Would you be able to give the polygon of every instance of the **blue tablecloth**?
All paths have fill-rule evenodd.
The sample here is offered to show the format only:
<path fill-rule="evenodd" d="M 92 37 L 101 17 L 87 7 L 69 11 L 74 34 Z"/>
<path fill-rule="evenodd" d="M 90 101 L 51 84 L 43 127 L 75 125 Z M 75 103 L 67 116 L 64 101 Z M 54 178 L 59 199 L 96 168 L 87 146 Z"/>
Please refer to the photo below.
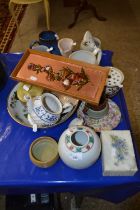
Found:
<path fill-rule="evenodd" d="M 47 169 L 39 168 L 32 164 L 29 157 L 29 148 L 32 142 L 37 138 L 41 136 L 51 136 L 58 141 L 61 134 L 68 126 L 69 122 L 77 115 L 75 114 L 64 123 L 58 126 L 52 128 L 39 130 L 37 133 L 33 133 L 31 128 L 25 127 L 15 122 L 10 116 L 7 111 L 7 98 L 11 90 L 14 86 L 17 83 L 9 78 L 5 87 L 0 93 L 0 193 L 18 193 L 61 192 L 83 192 L 87 194 L 92 194 L 95 196 L 114 202 L 119 202 L 140 191 L 140 169 L 133 177 L 102 177 L 102 167 L 101 156 L 95 164 L 87 169 L 81 170 L 75 170 L 68 167 L 59 159 L 55 165 Z M 120 108 L 122 115 L 121 121 L 117 129 L 123 130 L 126 129 L 130 129 L 129 117 L 128 116 L 126 104 L 122 90 L 121 90 L 118 95 L 113 98 Z M 0 58 L 4 65 L 6 71 L 9 76 L 10 74 L 22 55 L 23 54 L 0 54 Z M 108 56 L 112 56 L 110 51 L 104 51 L 104 56 L 101 65 L 111 65 L 111 61 Z M 140 160 L 135 146 L 135 150 L 138 167 L 140 168 Z"/>

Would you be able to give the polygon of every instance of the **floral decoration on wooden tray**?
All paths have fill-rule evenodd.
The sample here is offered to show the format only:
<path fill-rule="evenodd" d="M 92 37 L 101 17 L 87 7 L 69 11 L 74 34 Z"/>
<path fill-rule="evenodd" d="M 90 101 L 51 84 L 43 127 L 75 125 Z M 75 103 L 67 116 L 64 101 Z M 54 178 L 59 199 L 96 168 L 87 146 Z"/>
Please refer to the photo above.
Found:
<path fill-rule="evenodd" d="M 70 85 L 74 85 L 78 88 L 76 89 L 79 90 L 85 85 L 89 82 L 89 79 L 85 72 L 84 68 L 82 67 L 80 72 L 75 73 L 73 70 L 68 67 L 64 67 L 56 73 L 57 72 L 54 72 L 52 67 L 48 65 L 44 66 L 44 67 L 39 64 L 37 65 L 33 63 L 31 63 L 28 65 L 28 69 L 36 72 L 37 74 L 45 72 L 47 76 L 46 77 L 47 80 L 52 81 L 56 80 L 57 81 L 61 81 L 63 86 L 67 90 L 72 86 Z"/>

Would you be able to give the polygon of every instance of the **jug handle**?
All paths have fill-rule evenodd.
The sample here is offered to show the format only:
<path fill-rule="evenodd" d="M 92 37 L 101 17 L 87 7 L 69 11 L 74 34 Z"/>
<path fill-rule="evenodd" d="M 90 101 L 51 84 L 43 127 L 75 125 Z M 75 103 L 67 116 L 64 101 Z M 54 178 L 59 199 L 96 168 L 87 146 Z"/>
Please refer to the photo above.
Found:
<path fill-rule="evenodd" d="M 33 132 L 37 132 L 37 124 L 35 123 L 34 122 L 30 115 L 28 115 L 28 120 L 32 126 L 32 128 Z"/>
<path fill-rule="evenodd" d="M 96 55 L 96 63 L 98 66 L 101 60 L 102 54 L 102 50 L 99 48 L 96 49 L 92 52 L 95 57 Z"/>
<path fill-rule="evenodd" d="M 101 59 L 102 55 L 102 51 L 100 51 L 102 50 L 98 51 L 97 56 L 97 63 L 99 66 Z"/>

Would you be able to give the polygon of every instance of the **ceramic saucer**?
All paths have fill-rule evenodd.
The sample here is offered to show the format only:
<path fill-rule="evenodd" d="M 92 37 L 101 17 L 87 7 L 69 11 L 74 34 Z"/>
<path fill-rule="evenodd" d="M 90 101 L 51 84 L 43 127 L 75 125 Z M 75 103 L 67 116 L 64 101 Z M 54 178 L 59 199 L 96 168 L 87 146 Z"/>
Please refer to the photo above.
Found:
<path fill-rule="evenodd" d="M 12 90 L 9 95 L 7 103 L 7 106 L 8 112 L 13 119 L 18 123 L 25 126 L 30 127 L 32 127 L 28 120 L 28 111 L 26 103 L 21 102 L 18 98 L 17 95 L 17 90 L 19 86 L 19 82 Z M 43 126 L 41 125 L 38 126 L 38 128 L 46 128 L 55 126 L 64 122 L 74 113 L 77 108 L 78 104 L 79 101 L 77 99 L 73 99 L 72 97 L 72 101 L 69 97 L 69 101 L 73 104 L 73 109 L 69 112 L 62 114 L 60 119 L 56 124 Z M 61 101 L 63 97 L 61 95 L 57 94 L 58 99 L 60 95 L 60 101 Z M 68 101 L 68 96 L 67 99 Z"/>
<path fill-rule="evenodd" d="M 83 118 L 84 120 L 84 125 L 94 128 L 95 131 L 97 132 L 101 132 L 101 130 L 111 130 L 116 127 L 119 123 L 121 118 L 121 113 L 119 108 L 116 103 L 109 99 L 108 101 L 109 109 L 108 113 L 103 117 L 99 119 L 95 119 L 91 117 L 84 113 L 83 112 L 85 104 L 85 102 L 83 102 L 81 103 L 77 112 L 78 117 Z"/>
<path fill-rule="evenodd" d="M 96 57 L 92 52 L 84 50 L 80 50 L 76 51 L 71 54 L 70 54 L 69 58 L 72 59 L 81 61 L 92 64 L 96 64 Z"/>
<path fill-rule="evenodd" d="M 30 125 L 27 118 L 28 112 L 26 104 L 23 103 L 18 99 L 17 94 L 17 90 L 18 86 L 16 85 L 11 92 L 8 98 L 7 108 L 10 115 L 15 121 L 22 125 L 29 126 L 30 126 Z"/>

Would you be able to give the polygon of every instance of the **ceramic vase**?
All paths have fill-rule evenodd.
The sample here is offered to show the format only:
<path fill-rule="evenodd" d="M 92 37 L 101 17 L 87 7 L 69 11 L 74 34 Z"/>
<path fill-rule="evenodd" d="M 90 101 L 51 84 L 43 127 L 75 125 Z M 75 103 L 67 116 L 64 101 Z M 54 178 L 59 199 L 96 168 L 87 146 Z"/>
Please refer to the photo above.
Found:
<path fill-rule="evenodd" d="M 59 140 L 58 146 L 58 150 L 60 157 L 65 164 L 70 167 L 76 169 L 83 169 L 88 167 L 95 163 L 96 161 L 99 157 L 101 149 L 101 145 L 100 140 L 98 136 L 91 128 L 84 126 L 74 126 L 76 127 L 71 127 L 64 131 L 61 136 Z"/>

